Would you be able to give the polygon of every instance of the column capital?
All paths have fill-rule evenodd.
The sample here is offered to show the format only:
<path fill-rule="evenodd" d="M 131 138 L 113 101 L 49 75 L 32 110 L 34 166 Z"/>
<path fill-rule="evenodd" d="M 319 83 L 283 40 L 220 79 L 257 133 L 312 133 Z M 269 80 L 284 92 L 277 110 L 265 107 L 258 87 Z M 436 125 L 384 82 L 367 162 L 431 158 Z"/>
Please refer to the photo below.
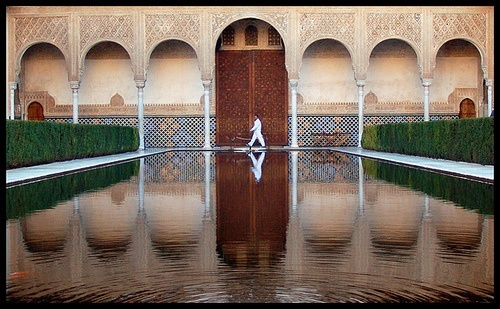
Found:
<path fill-rule="evenodd" d="M 12 90 L 18 89 L 17 88 L 18 83 L 16 82 L 9 82 L 9 88 Z"/>
<path fill-rule="evenodd" d="M 145 80 L 135 80 L 136 86 L 137 88 L 141 89 L 145 87 Z"/>
<path fill-rule="evenodd" d="M 422 85 L 425 87 L 427 87 L 431 85 L 433 80 L 433 79 L 428 78 L 424 78 L 423 80 L 422 78 Z"/>
<path fill-rule="evenodd" d="M 289 82 L 292 87 L 292 88 L 296 88 L 298 84 L 299 79 L 297 78 L 291 78 L 290 77 Z"/>
<path fill-rule="evenodd" d="M 70 81 L 70 85 L 71 89 L 73 89 L 74 90 L 79 88 L 80 86 L 80 81 Z"/>
<path fill-rule="evenodd" d="M 365 80 L 356 80 L 356 85 L 359 87 L 364 87 L 366 84 Z"/>
<path fill-rule="evenodd" d="M 487 87 L 491 87 L 493 84 L 493 80 L 488 78 L 486 79 L 485 80 L 485 84 Z"/>
<path fill-rule="evenodd" d="M 212 84 L 212 80 L 202 80 L 202 83 L 205 91 L 211 90 L 210 89 L 210 88 Z"/>

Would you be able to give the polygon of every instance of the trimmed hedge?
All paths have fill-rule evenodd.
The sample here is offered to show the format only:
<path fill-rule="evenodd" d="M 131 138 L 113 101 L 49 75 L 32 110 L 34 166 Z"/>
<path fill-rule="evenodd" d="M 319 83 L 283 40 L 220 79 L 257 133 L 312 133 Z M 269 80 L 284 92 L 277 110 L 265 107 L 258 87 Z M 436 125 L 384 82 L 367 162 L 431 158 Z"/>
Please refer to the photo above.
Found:
<path fill-rule="evenodd" d="M 452 120 L 441 120 L 411 123 L 394 123 L 365 126 L 360 145 L 365 149 L 443 159 L 488 165 L 494 165 L 494 119 L 490 117 L 481 117 Z"/>
<path fill-rule="evenodd" d="M 74 124 L 39 121 L 15 120 L 6 120 L 6 168 L 8 169 L 82 158 L 99 156 L 138 150 L 139 136 L 137 127 L 108 125 Z"/>

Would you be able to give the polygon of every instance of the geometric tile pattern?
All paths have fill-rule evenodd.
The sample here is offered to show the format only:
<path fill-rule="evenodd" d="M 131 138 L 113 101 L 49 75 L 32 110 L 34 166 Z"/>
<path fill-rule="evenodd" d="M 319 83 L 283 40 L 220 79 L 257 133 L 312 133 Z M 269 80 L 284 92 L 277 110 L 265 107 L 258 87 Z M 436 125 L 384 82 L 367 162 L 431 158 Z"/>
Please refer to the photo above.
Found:
<path fill-rule="evenodd" d="M 197 116 L 183 117 L 159 117 L 144 117 L 144 138 L 145 148 L 169 148 L 192 147 L 200 148 L 204 147 L 204 117 Z M 350 134 L 342 146 L 357 146 L 358 115 L 344 115 L 326 116 L 297 116 L 297 132 L 298 146 L 303 147 L 313 146 L 312 133 L 327 133 L 337 131 Z M 424 121 L 423 115 L 378 115 L 374 116 L 364 116 L 364 125 L 371 125 L 404 122 L 417 122 Z M 99 124 L 129 126 L 137 126 L 137 117 L 87 117 L 77 119 L 80 124 Z M 210 146 L 215 148 L 216 122 L 215 117 L 210 117 Z M 458 119 L 458 114 L 450 115 L 431 115 L 429 121 L 447 119 Z M 45 121 L 72 123 L 72 118 L 50 118 L 46 117 Z M 291 145 L 291 116 L 288 116 L 288 145 Z"/>

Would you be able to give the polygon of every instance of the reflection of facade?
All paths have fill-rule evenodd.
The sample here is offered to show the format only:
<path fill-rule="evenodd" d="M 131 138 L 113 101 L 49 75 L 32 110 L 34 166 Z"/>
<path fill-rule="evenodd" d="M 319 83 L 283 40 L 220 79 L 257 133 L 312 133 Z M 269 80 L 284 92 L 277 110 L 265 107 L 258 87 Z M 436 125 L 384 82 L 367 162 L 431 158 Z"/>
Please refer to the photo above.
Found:
<path fill-rule="evenodd" d="M 43 286 L 43 279 L 60 284 L 59 292 L 65 291 L 69 282 L 75 281 L 87 286 L 97 286 L 116 277 L 132 292 L 147 287 L 151 296 L 157 287 L 162 295 L 190 294 L 183 281 L 187 276 L 197 292 L 221 284 L 214 277 L 228 265 L 245 266 L 272 265 L 261 278 L 294 281 L 294 274 L 287 280 L 285 273 L 290 271 L 302 279 L 327 278 L 328 284 L 340 284 L 329 275 L 333 269 L 340 274 L 374 274 L 349 278 L 350 285 L 364 281 L 368 287 L 391 286 L 396 293 L 408 288 L 390 279 L 396 277 L 422 282 L 428 287 L 449 283 L 450 278 L 470 287 L 470 281 L 494 284 L 494 219 L 409 189 L 391 185 L 384 181 L 367 178 L 359 178 L 357 160 L 341 158 L 335 173 L 326 174 L 321 165 L 330 166 L 332 159 L 327 157 L 324 162 L 318 162 L 318 155 L 299 151 L 296 209 L 289 205 L 290 193 L 288 154 L 271 151 L 266 154 L 266 167 L 260 184 L 256 185 L 250 166 L 250 161 L 245 153 L 213 153 L 207 169 L 199 168 L 205 154 L 197 152 L 183 152 L 169 155 L 168 161 L 163 156 L 146 157 L 139 176 L 98 191 L 86 193 L 28 217 L 7 222 L 7 274 L 22 272 L 36 276 L 36 280 L 16 281 L 19 286 L 35 284 Z M 315 294 L 332 293 L 318 284 Z M 183 267 L 189 268 L 189 276 L 180 273 Z M 386 265 L 395 265 L 388 275 Z M 206 169 L 214 177 L 204 178 Z M 282 272 L 279 276 L 272 272 L 277 269 Z M 286 286 L 281 281 L 275 286 Z"/>
<path fill-rule="evenodd" d="M 348 145 L 357 145 L 360 118 L 365 124 L 488 116 L 494 107 L 494 6 L 452 6 L 448 7 L 384 6 L 283 6 L 277 7 L 255 6 L 171 6 L 137 7 L 9 6 L 6 11 L 7 35 L 7 118 L 39 119 L 138 126 L 146 147 L 214 146 L 217 134 L 240 132 L 251 125 L 252 119 L 247 107 L 262 109 L 267 136 L 274 137 L 287 127 L 284 137 L 290 145 L 313 145 L 311 134 L 338 130 L 349 133 Z M 233 78 L 247 72 L 249 61 L 231 62 L 222 69 L 216 60 L 218 52 L 254 55 L 262 50 L 279 55 L 279 78 L 267 79 L 278 74 L 251 75 L 248 84 Z M 270 104 L 264 99 L 270 96 L 280 102 Z M 270 61 L 251 70 L 265 70 Z"/>
<path fill-rule="evenodd" d="M 281 257 L 285 248 L 288 219 L 289 200 L 288 179 L 288 154 L 284 152 L 269 152 L 266 157 L 266 169 L 259 184 L 254 178 L 254 174 L 250 172 L 249 161 L 245 153 L 220 152 L 216 154 L 217 184 L 217 248 L 224 260 L 229 264 L 246 265 L 267 263 L 271 264 Z M 265 152 L 260 156 L 264 159 Z"/>

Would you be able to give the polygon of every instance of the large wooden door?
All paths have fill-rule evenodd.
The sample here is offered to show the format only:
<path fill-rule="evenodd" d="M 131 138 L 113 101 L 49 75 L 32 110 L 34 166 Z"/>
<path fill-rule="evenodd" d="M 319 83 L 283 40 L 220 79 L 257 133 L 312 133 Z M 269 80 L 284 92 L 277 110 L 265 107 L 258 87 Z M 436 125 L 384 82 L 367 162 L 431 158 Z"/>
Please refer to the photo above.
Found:
<path fill-rule="evenodd" d="M 251 138 L 249 130 L 253 124 L 253 117 L 255 113 L 259 114 L 262 122 L 262 132 L 268 146 L 284 146 L 288 144 L 288 78 L 284 58 L 284 51 L 264 50 L 252 50 L 248 51 L 239 50 L 235 51 L 218 51 L 216 60 L 217 64 L 216 80 L 217 85 L 216 94 L 216 144 L 220 146 L 237 145 L 245 145 L 248 141 L 241 138 Z"/>

